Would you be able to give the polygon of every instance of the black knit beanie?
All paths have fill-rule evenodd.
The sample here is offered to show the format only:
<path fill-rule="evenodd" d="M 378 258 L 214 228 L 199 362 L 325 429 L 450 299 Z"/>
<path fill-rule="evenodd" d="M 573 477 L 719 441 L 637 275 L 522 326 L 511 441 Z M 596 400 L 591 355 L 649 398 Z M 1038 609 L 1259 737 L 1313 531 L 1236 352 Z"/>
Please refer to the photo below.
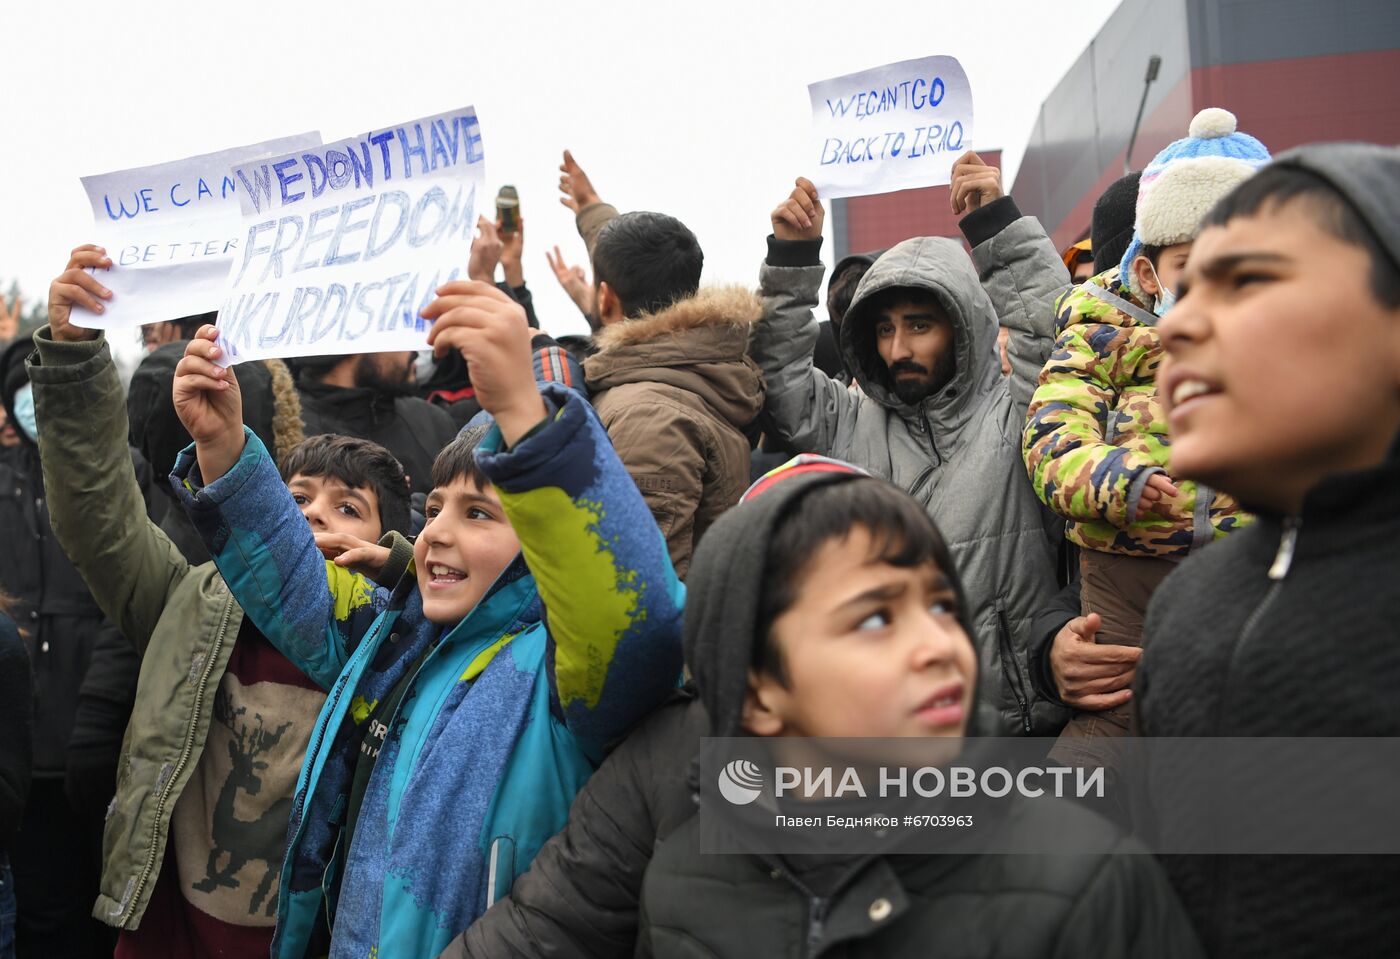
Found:
<path fill-rule="evenodd" d="M 1094 205 L 1091 224 L 1091 235 L 1095 274 L 1102 273 L 1119 264 L 1132 238 L 1134 231 L 1136 203 L 1141 172 L 1133 172 L 1117 180 L 1107 188 Z"/>

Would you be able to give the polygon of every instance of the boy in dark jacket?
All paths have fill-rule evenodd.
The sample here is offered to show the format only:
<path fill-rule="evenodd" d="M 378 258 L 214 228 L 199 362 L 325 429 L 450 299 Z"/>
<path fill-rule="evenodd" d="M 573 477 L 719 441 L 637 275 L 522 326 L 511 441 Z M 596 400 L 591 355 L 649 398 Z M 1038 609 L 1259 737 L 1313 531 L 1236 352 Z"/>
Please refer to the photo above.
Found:
<path fill-rule="evenodd" d="M 1400 486 L 1400 148 L 1331 143 L 1289 151 L 1229 194 L 1208 216 L 1182 276 L 1178 303 L 1158 326 L 1166 353 L 1158 376 L 1172 438 L 1171 472 L 1226 491 L 1259 516 L 1258 523 L 1183 564 L 1165 580 L 1150 604 L 1136 694 L 1142 731 L 1151 736 L 1400 737 L 1400 516 L 1394 497 Z M 1400 868 L 1395 857 L 1221 857 L 1168 857 L 1164 863 L 1213 956 L 1389 955 L 1400 935 Z"/>
<path fill-rule="evenodd" d="M 684 771 L 702 736 L 959 737 L 971 731 L 978 667 L 956 570 L 929 516 L 910 495 L 837 461 L 803 457 L 754 484 L 742 503 L 718 521 L 695 554 L 686 622 L 686 654 L 700 699 L 668 705 L 621 747 L 595 781 L 610 791 L 585 789 L 545 877 L 524 876 L 515 891 L 527 899 L 513 910 L 503 902 L 444 956 L 617 955 L 631 952 L 635 935 L 638 955 L 732 957 L 839 953 L 852 956 L 1195 956 L 1198 944 L 1159 868 L 1113 826 L 1084 810 L 1054 801 L 1019 804 L 998 825 L 1009 841 L 1049 833 L 1075 836 L 1081 855 L 840 855 L 809 857 L 699 854 L 694 786 Z M 576 897 L 564 892 L 578 873 L 600 876 Z"/>

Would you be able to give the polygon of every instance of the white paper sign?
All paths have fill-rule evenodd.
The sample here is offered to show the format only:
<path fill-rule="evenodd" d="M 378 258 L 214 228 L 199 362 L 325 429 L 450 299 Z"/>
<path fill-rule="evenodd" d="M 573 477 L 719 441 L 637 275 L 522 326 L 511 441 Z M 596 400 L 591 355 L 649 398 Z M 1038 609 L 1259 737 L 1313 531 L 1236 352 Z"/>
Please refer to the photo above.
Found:
<path fill-rule="evenodd" d="M 75 325 L 98 329 L 128 328 L 216 310 L 223 299 L 229 267 L 237 253 L 243 230 L 237 183 L 229 171 L 230 165 L 320 144 L 319 134 L 312 132 L 152 166 L 81 178 L 92 206 L 96 228 L 94 241 L 106 249 L 114 268 L 101 273 L 100 281 L 114 293 L 101 315 L 75 305 L 72 319 Z"/>
<path fill-rule="evenodd" d="M 438 286 L 464 274 L 475 229 L 477 195 L 484 185 L 484 155 L 479 122 L 472 106 L 304 151 L 240 166 L 233 171 L 244 213 L 241 252 L 230 271 L 228 293 L 219 314 L 220 342 L 230 363 L 259 358 L 348 354 L 425 348 L 429 324 L 419 316 Z"/>
<path fill-rule="evenodd" d="M 906 61 L 809 85 L 813 119 L 813 139 L 807 171 L 823 199 L 876 194 L 950 183 L 952 163 L 973 143 L 973 104 L 967 77 L 956 58 L 937 56 Z"/>

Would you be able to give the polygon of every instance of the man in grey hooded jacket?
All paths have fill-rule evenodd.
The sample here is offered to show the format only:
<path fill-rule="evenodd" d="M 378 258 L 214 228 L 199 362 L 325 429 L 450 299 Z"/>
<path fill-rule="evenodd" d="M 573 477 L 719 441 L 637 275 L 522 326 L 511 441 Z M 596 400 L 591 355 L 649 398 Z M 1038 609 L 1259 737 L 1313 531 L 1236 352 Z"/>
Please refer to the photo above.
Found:
<path fill-rule="evenodd" d="M 1018 442 L 1031 396 L 1054 340 L 1052 298 L 1069 283 L 1069 273 L 1037 220 L 1021 215 L 1011 198 L 1002 196 L 997 172 L 969 153 L 956 164 L 952 193 L 955 211 L 971 210 L 960 224 L 972 247 L 971 260 L 958 242 L 943 238 L 917 238 L 902 242 L 881 256 L 861 280 L 842 325 L 838 346 L 858 385 L 848 388 L 815 369 L 811 360 L 818 327 L 814 313 L 824 269 L 819 260 L 822 210 L 814 189 L 806 179 L 773 214 L 774 231 L 760 276 L 765 312 L 749 347 L 766 380 L 765 429 L 787 449 L 825 454 L 859 465 L 905 489 L 923 504 L 941 528 L 963 575 L 982 666 L 979 708 L 982 728 L 1004 735 L 1054 735 L 1067 718 L 1063 706 L 1041 697 L 1030 680 L 1029 652 L 1071 617 L 1047 624 L 1046 614 L 1056 608 L 1058 524 L 1040 506 L 1019 457 Z M 943 344 L 931 364 L 878 340 L 892 341 L 909 303 L 922 304 L 926 324 L 942 327 Z M 997 348 L 998 325 L 1009 327 L 1010 377 L 1002 376 Z"/>

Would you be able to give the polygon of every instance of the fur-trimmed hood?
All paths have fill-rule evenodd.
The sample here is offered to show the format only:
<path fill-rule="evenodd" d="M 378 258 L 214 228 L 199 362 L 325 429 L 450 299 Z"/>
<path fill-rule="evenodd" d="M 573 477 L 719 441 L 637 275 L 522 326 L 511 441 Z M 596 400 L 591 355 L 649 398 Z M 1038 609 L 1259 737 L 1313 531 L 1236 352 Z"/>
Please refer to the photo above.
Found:
<path fill-rule="evenodd" d="M 585 376 L 590 393 L 595 394 L 629 383 L 659 382 L 696 393 L 729 422 L 741 428 L 751 422 L 762 408 L 764 393 L 761 371 L 747 354 L 750 331 L 763 315 L 762 302 L 755 293 L 738 285 L 707 288 L 658 312 L 609 326 L 595 337 L 600 351 L 585 362 Z"/>

